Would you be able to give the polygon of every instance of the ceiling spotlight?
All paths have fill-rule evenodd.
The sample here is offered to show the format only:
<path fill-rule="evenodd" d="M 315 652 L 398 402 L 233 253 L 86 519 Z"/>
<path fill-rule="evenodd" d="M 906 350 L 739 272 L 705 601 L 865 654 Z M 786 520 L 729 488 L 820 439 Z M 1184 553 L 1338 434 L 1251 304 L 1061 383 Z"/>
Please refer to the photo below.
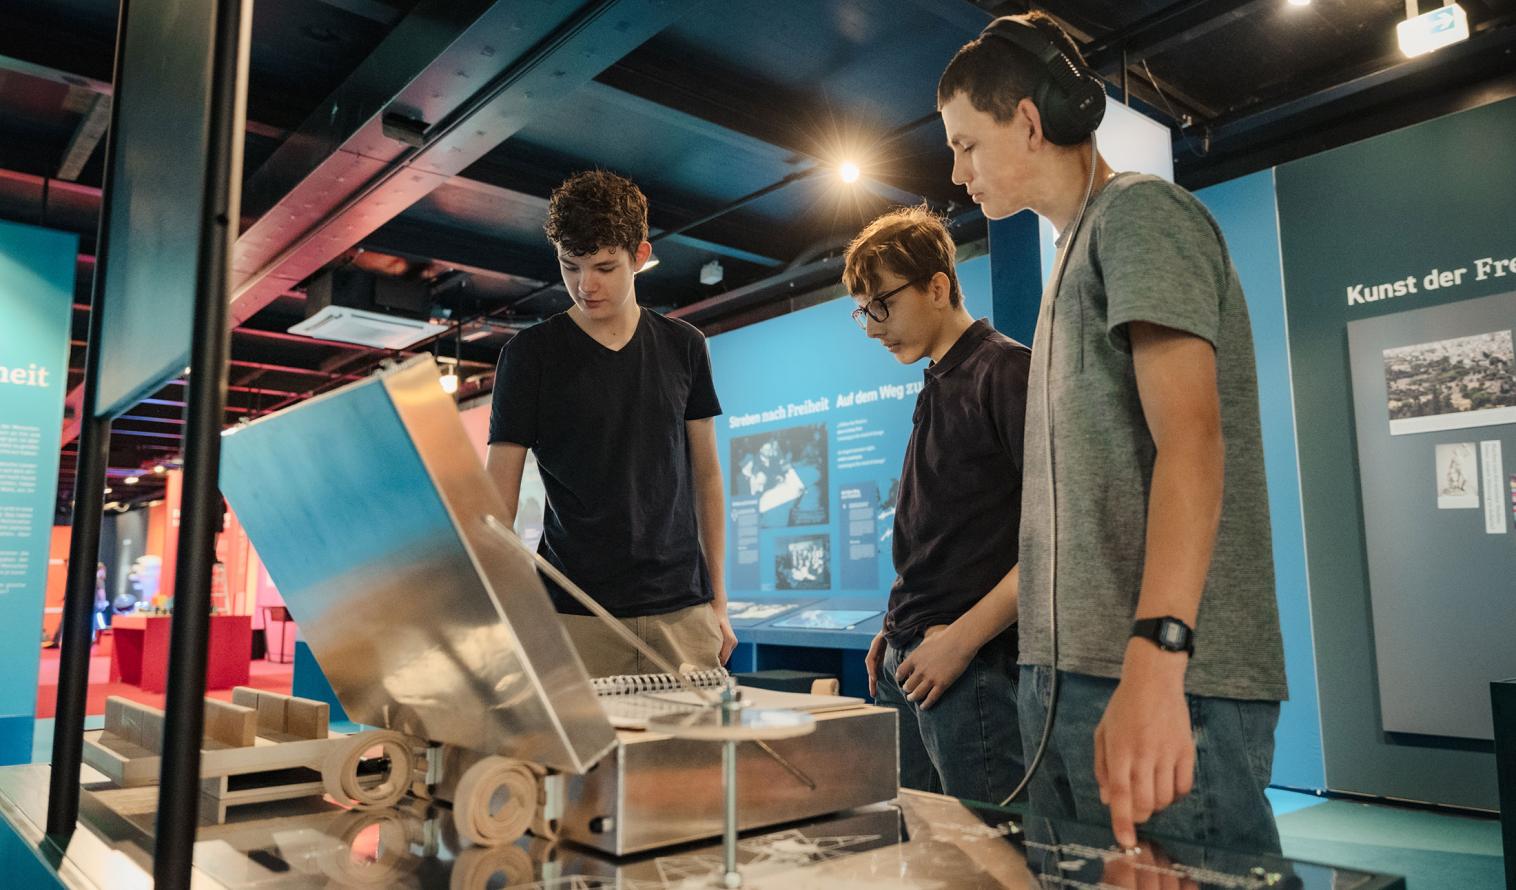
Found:
<path fill-rule="evenodd" d="M 166 471 L 166 466 L 162 464 L 158 464 L 154 466 L 153 471 L 156 474 L 164 474 Z"/>
<path fill-rule="evenodd" d="M 638 274 L 648 271 L 660 264 L 659 258 L 654 254 L 650 252 L 648 258 L 642 266 L 638 270 Z"/>
<path fill-rule="evenodd" d="M 123 480 L 125 485 L 136 485 L 140 481 L 138 476 L 134 475 L 129 475 Z"/>
<path fill-rule="evenodd" d="M 435 360 L 441 366 L 442 374 L 439 379 L 441 387 L 445 393 L 452 394 L 458 390 L 460 381 L 458 374 L 457 358 L 439 357 Z"/>
<path fill-rule="evenodd" d="M 850 161 L 842 163 L 838 170 L 841 179 L 846 183 L 851 183 L 855 182 L 860 178 L 861 172 L 857 164 Z"/>
<path fill-rule="evenodd" d="M 1466 13 L 1458 3 L 1449 3 L 1428 13 L 1409 17 L 1397 25 L 1397 36 L 1400 48 L 1407 57 L 1416 57 L 1467 39 L 1470 34 Z M 1416 8 L 1408 3 L 1408 11 Z"/>
<path fill-rule="evenodd" d="M 1311 0 L 1288 0 L 1289 4 L 1293 6 L 1303 7 L 1311 5 Z"/>
<path fill-rule="evenodd" d="M 104 488 L 103 494 L 107 495 L 112 494 L 113 490 L 109 485 Z"/>

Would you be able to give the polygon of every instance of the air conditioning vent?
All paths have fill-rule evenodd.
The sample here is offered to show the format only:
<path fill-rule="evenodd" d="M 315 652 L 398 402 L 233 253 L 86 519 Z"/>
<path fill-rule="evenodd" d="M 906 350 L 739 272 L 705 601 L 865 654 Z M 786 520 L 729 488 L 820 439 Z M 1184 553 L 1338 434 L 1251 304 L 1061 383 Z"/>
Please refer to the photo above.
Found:
<path fill-rule="evenodd" d="M 405 318 L 341 306 L 328 305 L 306 319 L 290 327 L 288 332 L 314 338 L 348 343 L 382 349 L 403 349 L 441 331 L 443 326 L 424 321 Z"/>

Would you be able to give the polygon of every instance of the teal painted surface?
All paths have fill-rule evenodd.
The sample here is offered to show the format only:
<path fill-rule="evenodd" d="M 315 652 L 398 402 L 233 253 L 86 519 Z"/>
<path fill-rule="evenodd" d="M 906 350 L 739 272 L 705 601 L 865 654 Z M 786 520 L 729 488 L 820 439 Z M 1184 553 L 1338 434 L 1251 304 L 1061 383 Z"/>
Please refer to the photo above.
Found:
<path fill-rule="evenodd" d="M 347 716 L 333 689 L 304 641 L 297 640 L 294 645 L 292 686 L 291 695 L 328 703 L 329 707 L 329 723 L 333 724 L 347 720 Z"/>
<path fill-rule="evenodd" d="M 1496 890 L 1504 886 L 1498 821 L 1341 800 L 1333 800 L 1303 810 L 1276 814 L 1284 853 L 1288 857 L 1404 876 L 1409 888 L 1458 888 L 1462 890 Z"/>
<path fill-rule="evenodd" d="M 65 886 L 45 863 L 36 849 L 22 840 L 8 822 L 0 821 L 0 871 L 7 886 L 31 890 L 43 890 L 53 888 L 61 888 Z"/>
<path fill-rule="evenodd" d="M 1248 302 L 1257 362 L 1260 412 L 1268 487 L 1277 598 L 1283 635 L 1290 698 L 1282 707 L 1276 742 L 1273 783 L 1293 788 L 1318 789 L 1326 788 L 1306 561 L 1306 547 L 1301 508 L 1295 422 L 1273 173 L 1270 169 L 1197 192 L 1220 225 Z"/>
<path fill-rule="evenodd" d="M 1494 756 L 1489 752 L 1439 745 L 1420 737 L 1391 737 L 1381 727 L 1369 591 L 1346 337 L 1348 321 L 1509 292 L 1516 278 L 1466 279 L 1462 287 L 1349 306 L 1346 288 L 1471 264 L 1476 257 L 1516 255 L 1516 164 L 1504 163 L 1516 141 L 1516 100 L 1508 100 L 1412 127 L 1282 166 L 1276 176 L 1305 519 L 1314 634 L 1323 715 L 1323 751 L 1329 789 L 1493 809 L 1496 804 Z M 1510 578 L 1490 589 L 1490 595 L 1510 596 Z M 1478 620 L 1478 615 L 1449 615 L 1448 621 Z M 1426 479 L 1416 480 L 1433 492 L 1430 465 Z M 1405 547 L 1425 546 L 1409 539 Z"/>
<path fill-rule="evenodd" d="M 0 222 L 0 613 L 6 616 L 0 624 L 0 764 L 28 763 L 31 759 L 42 617 L 54 510 L 63 404 L 67 386 L 67 368 L 77 236 L 24 225 Z"/>

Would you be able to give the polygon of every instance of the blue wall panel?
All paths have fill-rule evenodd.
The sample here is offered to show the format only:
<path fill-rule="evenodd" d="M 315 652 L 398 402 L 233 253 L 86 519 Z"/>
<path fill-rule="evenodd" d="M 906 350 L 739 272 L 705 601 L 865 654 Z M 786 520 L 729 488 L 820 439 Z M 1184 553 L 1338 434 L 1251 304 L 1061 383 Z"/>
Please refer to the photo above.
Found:
<path fill-rule="evenodd" d="M 0 624 L 0 764 L 29 763 L 32 755 L 31 737 L 37 691 L 41 625 L 57 484 L 58 459 L 65 393 L 77 239 L 74 235 L 0 221 L 0 613 L 6 617 Z"/>
<path fill-rule="evenodd" d="M 1283 705 L 1277 736 L 1273 783 L 1294 788 L 1325 789 L 1321 727 L 1306 564 L 1295 425 L 1273 171 L 1268 170 L 1202 190 L 1197 194 L 1220 224 L 1248 301 L 1258 367 L 1259 396 L 1270 507 L 1277 595 L 1284 640 L 1290 700 Z"/>

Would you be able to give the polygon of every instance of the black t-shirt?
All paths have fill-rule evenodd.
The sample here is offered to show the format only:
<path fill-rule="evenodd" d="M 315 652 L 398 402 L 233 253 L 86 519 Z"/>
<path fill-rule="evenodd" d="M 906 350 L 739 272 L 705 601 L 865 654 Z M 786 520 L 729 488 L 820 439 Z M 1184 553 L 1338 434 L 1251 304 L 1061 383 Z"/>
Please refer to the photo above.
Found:
<path fill-rule="evenodd" d="M 893 555 L 897 573 L 884 626 L 888 641 L 898 649 L 907 646 L 932 625 L 953 623 L 987 594 L 1018 562 L 1024 424 L 1030 356 L 1028 348 L 999 333 L 981 318 L 968 328 L 942 359 L 925 369 L 925 385 L 917 400 L 901 479 L 894 529 Z"/>
<path fill-rule="evenodd" d="M 695 327 L 643 308 L 634 336 L 617 352 L 602 346 L 564 312 L 516 335 L 502 351 L 495 379 L 489 441 L 523 444 L 535 453 L 547 495 L 541 553 L 618 618 L 662 614 L 711 601 L 713 593 L 699 538 L 686 422 L 720 415 L 704 337 Z M 577 602 L 548 581 L 554 604 L 561 613 L 588 614 Z"/>

